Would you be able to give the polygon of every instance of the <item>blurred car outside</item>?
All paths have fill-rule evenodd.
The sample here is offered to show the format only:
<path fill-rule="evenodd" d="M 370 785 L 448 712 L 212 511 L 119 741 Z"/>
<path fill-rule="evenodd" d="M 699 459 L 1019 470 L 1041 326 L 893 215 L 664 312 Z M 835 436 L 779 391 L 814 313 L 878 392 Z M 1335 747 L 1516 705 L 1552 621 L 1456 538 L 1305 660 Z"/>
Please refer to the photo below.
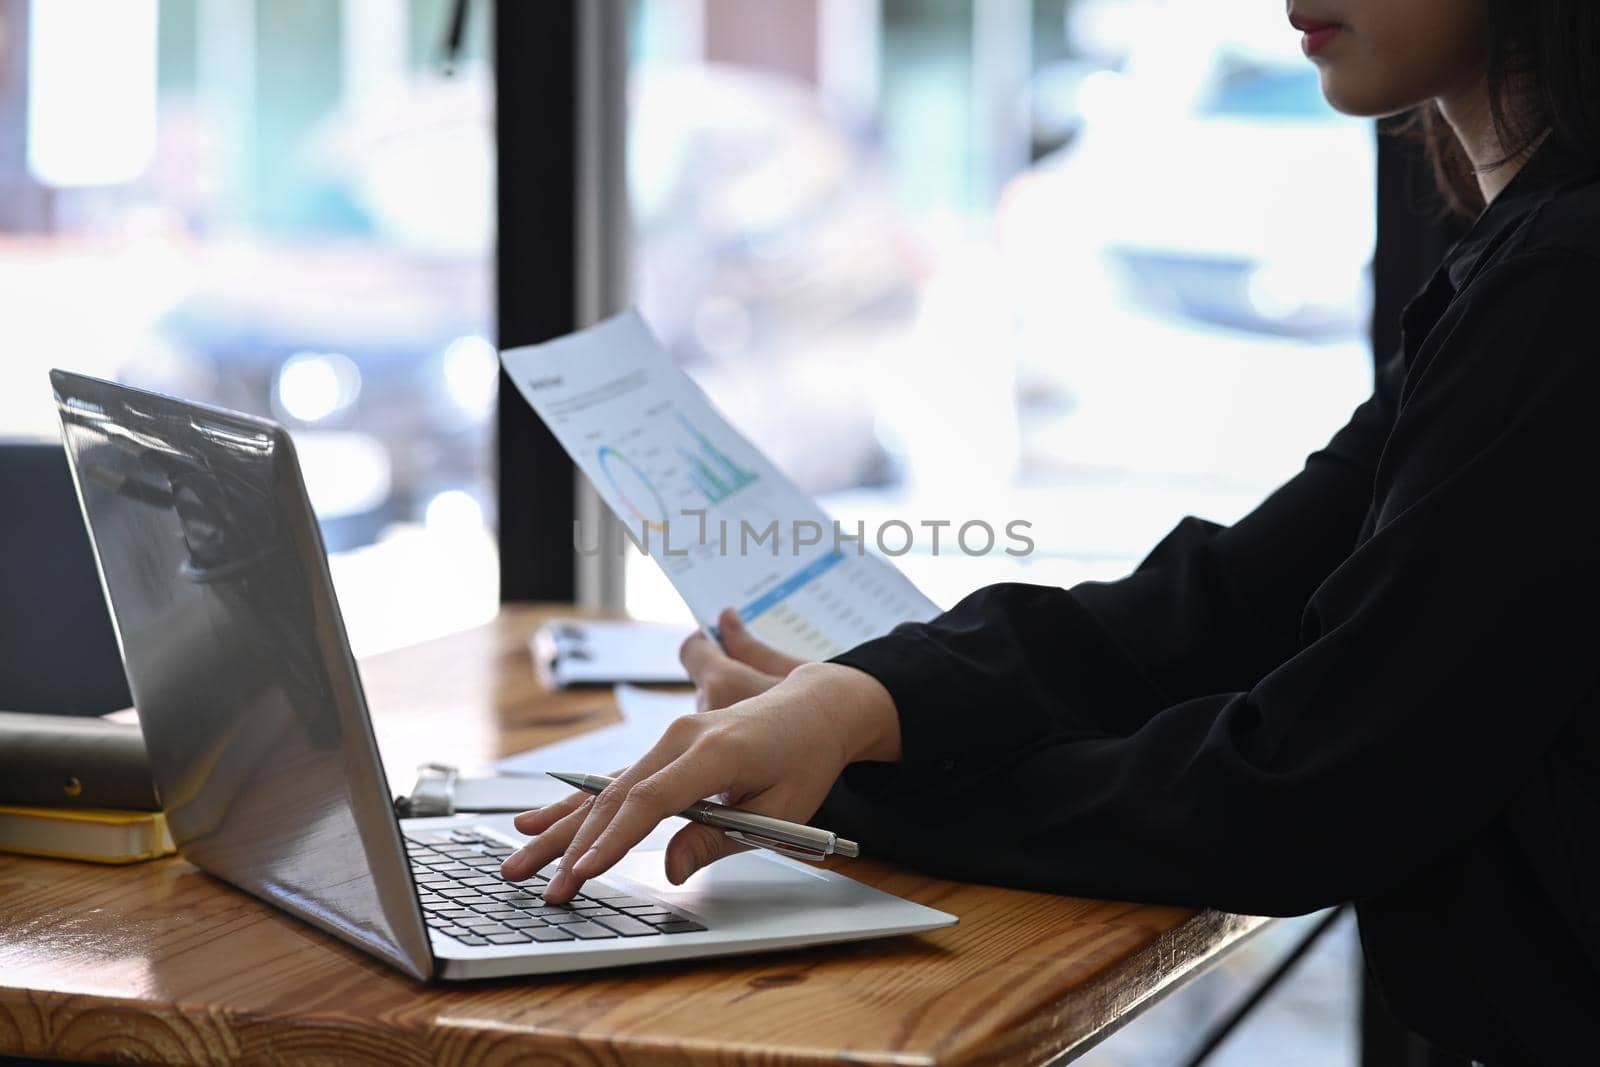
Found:
<path fill-rule="evenodd" d="M 890 371 L 869 387 L 879 401 L 880 433 L 903 480 L 886 498 L 899 513 L 1032 520 L 1038 549 L 1016 576 L 991 559 L 965 574 L 969 586 L 1010 576 L 1056 584 L 1125 573 L 1183 513 L 1231 523 L 1297 470 L 1371 391 L 1372 359 L 1365 331 L 1374 222 L 1374 145 L 1370 124 L 1336 115 L 1321 99 L 1315 70 L 1298 53 L 1295 34 L 1270 13 L 1228 6 L 1149 3 L 1144 20 L 1108 19 L 1096 51 L 1075 59 L 1066 101 L 1078 112 L 1033 128 L 1071 131 L 1066 144 L 1011 181 L 1001 195 L 990 232 L 944 253 L 920 289 L 915 323 L 899 340 Z M 942 577 L 952 568 L 909 558 L 897 561 L 930 589 L 959 591 Z M 836 498 L 850 514 L 884 508 L 858 494 Z"/>
<path fill-rule="evenodd" d="M 493 520 L 487 429 L 495 401 L 499 361 L 489 337 L 493 154 L 488 76 L 477 70 L 451 80 L 415 79 L 341 105 L 313 124 L 284 163 L 276 225 L 242 236 L 212 224 L 201 207 L 187 217 L 178 292 L 147 325 L 143 341 L 117 369 L 127 382 L 278 419 L 292 431 L 329 550 L 336 552 L 372 543 L 398 525 L 438 523 L 480 526 Z M 166 126 L 163 155 L 188 156 L 194 127 L 177 121 Z M 158 165 L 154 181 L 170 173 Z"/>
<path fill-rule="evenodd" d="M 883 483 L 893 477 L 886 452 L 876 437 L 873 396 L 849 382 L 870 380 L 887 344 L 905 331 L 927 268 L 926 255 L 896 208 L 878 148 L 856 123 L 831 112 L 811 87 L 787 75 L 711 63 L 645 65 L 635 69 L 630 90 L 630 189 L 635 237 L 634 299 L 658 335 L 696 380 L 801 487 L 813 493 Z"/>
<path fill-rule="evenodd" d="M 1375 200 L 1375 148 L 1370 124 L 1336 114 L 1321 98 L 1315 69 L 1300 55 L 1295 34 L 1254 12 L 1178 4 L 1134 40 L 1120 68 L 1093 72 L 1078 88 L 1081 121 L 1072 140 L 1012 183 L 1003 196 L 994 224 L 1001 271 L 1013 297 L 1019 346 L 1019 386 L 1032 439 L 1028 452 L 1049 466 L 1118 469 L 1130 474 L 1203 476 L 1223 484 L 1269 486 L 1288 474 L 1370 392 L 1371 358 L 1366 340 Z"/>

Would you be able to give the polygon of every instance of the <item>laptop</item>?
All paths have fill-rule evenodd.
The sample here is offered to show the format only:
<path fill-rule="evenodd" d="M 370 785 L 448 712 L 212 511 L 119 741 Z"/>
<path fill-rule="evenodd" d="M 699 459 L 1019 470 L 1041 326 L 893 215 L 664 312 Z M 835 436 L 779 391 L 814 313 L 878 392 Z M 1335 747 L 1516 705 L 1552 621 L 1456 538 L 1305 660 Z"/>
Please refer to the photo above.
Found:
<path fill-rule="evenodd" d="M 665 881 L 661 851 L 640 847 L 568 905 L 545 906 L 538 893 L 552 867 L 522 885 L 499 880 L 498 865 L 521 840 L 504 818 L 399 820 L 390 799 L 359 677 L 329 578 L 324 549 L 287 431 L 266 420 L 56 370 L 51 373 L 67 453 L 160 796 L 177 849 L 192 864 L 418 979 L 463 979 L 547 973 L 762 951 L 919 932 L 954 924 L 957 917 L 888 895 L 824 869 L 763 851 L 744 852 L 711 865 L 678 887 Z M 449 709 L 439 710 L 440 733 L 450 729 Z"/>

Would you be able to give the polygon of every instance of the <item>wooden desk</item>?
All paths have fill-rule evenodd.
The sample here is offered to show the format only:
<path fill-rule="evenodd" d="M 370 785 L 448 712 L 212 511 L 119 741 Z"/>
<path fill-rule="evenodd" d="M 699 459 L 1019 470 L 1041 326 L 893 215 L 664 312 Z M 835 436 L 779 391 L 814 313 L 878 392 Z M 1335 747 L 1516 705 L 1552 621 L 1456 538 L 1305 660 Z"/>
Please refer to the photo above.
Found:
<path fill-rule="evenodd" d="M 835 861 L 849 876 L 962 917 L 959 926 L 924 935 L 748 957 L 459 986 L 420 986 L 346 946 L 212 879 L 177 858 L 122 869 L 0 855 L 0 1053 L 101 1061 L 426 1064 L 537 1063 L 746 1063 L 1031 1064 L 1083 1049 L 1258 927 L 1264 920 L 1168 907 L 1137 906 L 951 883 L 866 861 Z M 366 661 L 361 665 L 393 784 L 404 792 L 417 761 L 436 757 L 469 763 L 541 744 L 615 716 L 603 695 L 545 693 L 533 678 L 525 642 L 544 612 L 514 609 L 484 627 Z"/>

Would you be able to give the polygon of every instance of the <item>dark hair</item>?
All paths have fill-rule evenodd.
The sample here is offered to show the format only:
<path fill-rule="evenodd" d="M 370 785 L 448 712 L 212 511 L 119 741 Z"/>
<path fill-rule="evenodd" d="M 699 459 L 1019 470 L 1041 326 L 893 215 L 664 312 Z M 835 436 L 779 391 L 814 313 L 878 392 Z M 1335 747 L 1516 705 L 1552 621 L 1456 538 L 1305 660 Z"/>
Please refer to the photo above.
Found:
<path fill-rule="evenodd" d="M 1505 165 L 1531 150 L 1545 133 L 1563 151 L 1590 162 L 1600 159 L 1600 3 L 1595 0 L 1487 0 L 1489 49 L 1487 57 L 1487 87 L 1492 121 L 1505 154 L 1489 165 L 1490 169 Z M 1450 211 L 1473 218 L 1486 206 L 1471 162 L 1435 103 L 1429 103 L 1413 111 L 1394 129 L 1420 138 L 1426 149 L 1439 190 Z"/>

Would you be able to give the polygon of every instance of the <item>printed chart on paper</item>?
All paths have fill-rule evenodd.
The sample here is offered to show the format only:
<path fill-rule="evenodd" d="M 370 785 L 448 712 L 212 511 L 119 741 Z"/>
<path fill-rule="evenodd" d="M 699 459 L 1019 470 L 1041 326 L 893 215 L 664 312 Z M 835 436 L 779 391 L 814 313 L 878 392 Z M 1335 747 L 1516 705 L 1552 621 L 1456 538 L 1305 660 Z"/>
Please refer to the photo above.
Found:
<path fill-rule="evenodd" d="M 788 480 L 726 420 L 674 362 L 636 312 L 628 312 L 583 331 L 545 344 L 504 351 L 501 360 L 513 382 L 595 487 L 637 545 L 661 566 L 700 624 L 711 631 L 722 607 L 735 606 L 755 634 L 782 651 L 809 659 L 825 658 L 908 621 L 929 619 L 939 610 L 897 569 L 852 538 L 856 530 L 846 527 L 838 537 L 832 518 Z M 616 551 L 615 545 L 600 545 L 598 531 L 576 531 L 578 551 Z"/>

